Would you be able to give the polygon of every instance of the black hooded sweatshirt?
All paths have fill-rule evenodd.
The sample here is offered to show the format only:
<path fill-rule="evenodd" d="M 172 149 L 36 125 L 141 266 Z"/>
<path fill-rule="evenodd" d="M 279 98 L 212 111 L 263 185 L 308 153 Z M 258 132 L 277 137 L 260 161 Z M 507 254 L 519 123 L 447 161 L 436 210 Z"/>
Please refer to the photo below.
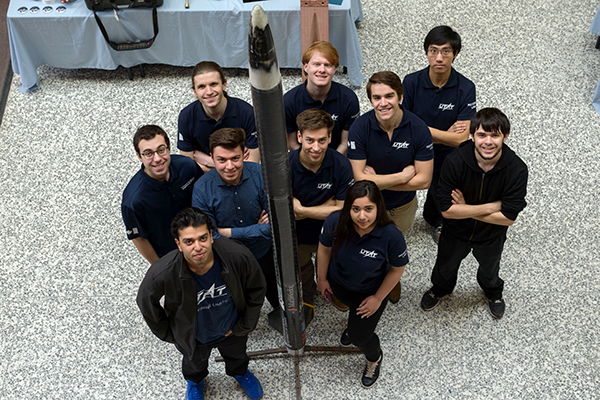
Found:
<path fill-rule="evenodd" d="M 469 140 L 462 143 L 459 148 L 447 157 L 442 167 L 437 194 L 442 212 L 447 211 L 452 205 L 451 191 L 458 188 L 462 193 L 467 204 L 476 205 L 493 202 L 498 200 L 502 201 L 501 212 L 507 218 L 514 221 L 519 213 L 527 204 L 525 200 L 528 175 L 528 170 L 526 165 L 507 145 L 503 144 L 501 157 L 493 168 L 485 173 L 478 165 L 475 154 L 475 147 L 473 141 Z M 460 219 L 445 219 L 443 223 L 443 230 L 465 241 L 478 243 L 496 239 L 501 235 L 506 235 L 507 227 L 478 221 L 472 218 Z"/>

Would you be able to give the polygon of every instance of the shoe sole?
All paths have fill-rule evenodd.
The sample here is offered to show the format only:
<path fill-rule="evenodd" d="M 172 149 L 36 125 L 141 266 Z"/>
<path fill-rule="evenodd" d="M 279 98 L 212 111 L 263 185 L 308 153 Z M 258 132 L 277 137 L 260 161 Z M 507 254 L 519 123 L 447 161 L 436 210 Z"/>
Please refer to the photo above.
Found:
<path fill-rule="evenodd" d="M 438 307 L 441 302 L 441 299 L 440 301 L 430 308 L 427 308 L 427 309 L 422 306 L 421 307 L 422 310 L 426 312 L 432 311 L 433 310 Z"/>
<path fill-rule="evenodd" d="M 375 385 L 377 381 L 375 381 L 372 385 L 368 386 L 365 386 L 362 382 L 361 380 L 361 386 L 366 389 L 370 389 L 371 388 Z"/>
<path fill-rule="evenodd" d="M 373 387 L 377 383 L 379 376 L 378 376 L 377 380 L 372 384 L 369 386 L 364 385 L 362 381 L 362 378 L 361 381 L 361 386 L 366 389 L 369 389 Z"/>
<path fill-rule="evenodd" d="M 442 301 L 442 299 L 446 296 L 441 296 L 443 297 L 440 297 L 438 302 L 433 306 L 430 308 L 426 309 L 420 304 L 421 309 L 426 312 L 428 312 L 434 309 L 439 306 Z"/>
<path fill-rule="evenodd" d="M 503 315 L 503 314 L 499 316 L 495 315 L 492 311 L 490 305 L 489 307 L 489 302 L 488 305 L 488 310 L 493 319 L 498 320 L 502 319 Z"/>

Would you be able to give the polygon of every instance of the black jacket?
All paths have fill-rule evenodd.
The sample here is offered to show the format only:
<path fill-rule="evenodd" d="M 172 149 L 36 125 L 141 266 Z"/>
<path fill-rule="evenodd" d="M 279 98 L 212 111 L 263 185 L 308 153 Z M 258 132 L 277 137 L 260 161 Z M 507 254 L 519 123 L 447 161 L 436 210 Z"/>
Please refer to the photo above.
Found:
<path fill-rule="evenodd" d="M 442 213 L 452 206 L 451 191 L 458 188 L 463 194 L 466 203 L 470 205 L 477 205 L 502 200 L 501 212 L 507 218 L 514 221 L 527 204 L 525 200 L 528 175 L 528 169 L 524 162 L 504 143 L 502 147 L 502 155 L 494 167 L 486 173 L 479 167 L 475 155 L 475 149 L 473 141 L 469 140 L 462 143 L 459 148 L 447 157 L 442 167 L 437 194 Z M 483 222 L 470 218 L 465 219 L 444 219 L 443 229 L 461 239 L 472 242 L 480 242 L 495 239 L 501 235 L 505 235 L 508 227 Z"/>
<path fill-rule="evenodd" d="M 191 357 L 195 349 L 196 343 L 197 292 L 195 279 L 191 276 L 183 255 L 179 250 L 174 250 L 152 264 L 140 286 L 136 301 L 146 322 L 154 334 L 161 340 L 177 344 L 185 355 Z M 229 290 L 238 313 L 238 317 L 232 329 L 233 334 L 239 336 L 246 335 L 256 327 L 266 291 L 266 283 L 259 265 L 252 253 L 244 246 L 234 241 L 226 239 L 214 239 L 212 250 L 222 260 L 222 272 L 221 277 Z"/>

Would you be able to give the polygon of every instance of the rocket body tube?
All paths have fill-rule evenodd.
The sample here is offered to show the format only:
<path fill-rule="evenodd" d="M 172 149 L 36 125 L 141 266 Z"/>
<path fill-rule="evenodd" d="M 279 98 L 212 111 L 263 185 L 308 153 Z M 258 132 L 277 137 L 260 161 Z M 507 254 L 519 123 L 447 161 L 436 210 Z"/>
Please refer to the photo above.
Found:
<path fill-rule="evenodd" d="M 259 143 L 263 176 L 269 204 L 269 219 L 271 228 L 280 302 L 283 308 L 282 316 L 284 340 L 289 352 L 293 354 L 301 354 L 304 348 L 305 336 L 301 282 L 299 276 L 297 259 L 296 236 L 287 146 L 287 136 L 283 98 L 283 90 L 274 41 L 264 9 L 257 5 L 252 10 L 249 28 L 249 72 L 253 104 Z"/>

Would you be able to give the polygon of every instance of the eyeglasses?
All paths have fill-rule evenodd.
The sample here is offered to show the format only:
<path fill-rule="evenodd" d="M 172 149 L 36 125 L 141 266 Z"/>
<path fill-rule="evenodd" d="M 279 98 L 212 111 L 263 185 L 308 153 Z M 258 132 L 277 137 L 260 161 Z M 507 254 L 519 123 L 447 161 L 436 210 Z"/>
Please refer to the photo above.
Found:
<path fill-rule="evenodd" d="M 451 48 L 445 48 L 441 49 L 433 48 L 429 48 L 428 51 L 428 55 L 435 57 L 440 53 L 441 53 L 444 58 L 447 58 L 453 56 L 453 49 Z"/>
<path fill-rule="evenodd" d="M 168 153 L 169 149 L 166 145 L 162 145 L 158 147 L 156 151 L 148 150 L 146 150 L 140 154 L 146 159 L 151 159 L 153 158 L 155 154 L 157 154 L 162 157 L 163 156 L 164 156 Z"/>

